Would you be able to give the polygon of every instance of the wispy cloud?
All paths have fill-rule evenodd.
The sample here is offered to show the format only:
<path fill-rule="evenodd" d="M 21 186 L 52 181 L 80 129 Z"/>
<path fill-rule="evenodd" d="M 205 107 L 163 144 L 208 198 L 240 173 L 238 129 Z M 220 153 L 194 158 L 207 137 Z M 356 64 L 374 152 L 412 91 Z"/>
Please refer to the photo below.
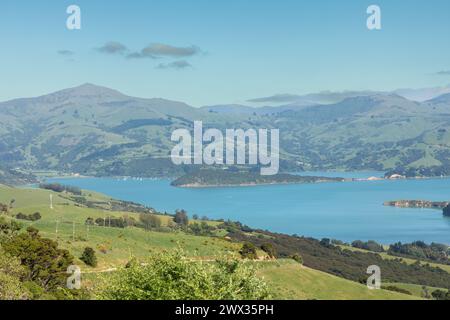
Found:
<path fill-rule="evenodd" d="M 102 53 L 109 54 L 117 54 L 121 55 L 125 54 L 128 50 L 128 48 L 126 46 L 119 42 L 109 42 L 98 48 L 97 47 L 97 51 Z"/>
<path fill-rule="evenodd" d="M 200 48 L 194 46 L 182 47 L 178 47 L 166 44 L 159 43 L 155 43 L 148 46 L 144 48 L 139 52 L 133 52 L 126 57 L 131 58 L 149 58 L 153 59 L 165 57 L 180 58 L 186 57 L 190 57 L 200 53 Z"/>
<path fill-rule="evenodd" d="M 75 53 L 73 51 L 69 50 L 61 50 L 57 51 L 58 54 L 64 56 L 73 56 Z"/>
<path fill-rule="evenodd" d="M 300 97 L 298 95 L 286 94 L 278 94 L 272 96 L 259 98 L 248 100 L 248 102 L 259 103 L 282 103 L 293 102 L 297 101 Z"/>
<path fill-rule="evenodd" d="M 176 61 L 166 64 L 160 64 L 156 67 L 159 69 L 175 69 L 179 70 L 191 67 L 193 66 L 188 62 L 184 60 L 178 60 L 180 61 Z"/>
<path fill-rule="evenodd" d="M 435 74 L 438 75 L 450 76 L 450 70 L 442 70 L 444 71 L 440 71 Z"/>

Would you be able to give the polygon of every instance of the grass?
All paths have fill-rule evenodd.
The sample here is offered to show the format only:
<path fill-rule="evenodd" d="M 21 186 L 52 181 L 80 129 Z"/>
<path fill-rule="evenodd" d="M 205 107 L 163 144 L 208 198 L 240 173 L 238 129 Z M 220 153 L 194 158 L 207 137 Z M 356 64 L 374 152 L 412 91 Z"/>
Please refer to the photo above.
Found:
<path fill-rule="evenodd" d="M 168 250 L 183 246 L 187 254 L 203 258 L 208 258 L 231 252 L 236 253 L 241 247 L 237 244 L 232 243 L 220 238 L 204 237 L 191 235 L 181 232 L 160 232 L 146 231 L 140 228 L 131 227 L 123 229 L 94 226 L 86 226 L 85 222 L 88 217 L 97 218 L 129 216 L 139 220 L 139 214 L 127 212 L 112 212 L 104 210 L 94 209 L 79 206 L 70 200 L 66 199 L 63 195 L 45 190 L 35 189 L 17 189 L 0 186 L 0 202 L 9 203 L 11 199 L 15 199 L 14 207 L 9 214 L 14 215 L 20 212 L 27 214 L 38 212 L 42 214 L 42 219 L 34 223 L 21 221 L 24 225 L 32 225 L 40 230 L 42 236 L 59 241 L 61 247 L 67 249 L 77 258 L 76 262 L 84 270 L 93 270 L 78 259 L 85 247 L 91 247 L 95 249 L 98 257 L 98 266 L 95 270 L 101 270 L 122 265 L 129 261 L 131 257 L 144 258 L 152 250 Z M 162 226 L 167 226 L 173 217 L 161 215 Z M 103 200 L 105 196 L 89 192 L 90 199 Z M 53 209 L 50 209 L 49 202 L 50 194 L 53 194 Z M 218 222 L 207 222 L 214 225 Z"/>
<path fill-rule="evenodd" d="M 263 276 L 273 290 L 273 299 L 280 299 L 309 300 L 313 299 L 320 300 L 410 300 L 419 299 L 419 297 L 402 294 L 385 290 L 369 290 L 367 286 L 312 269 L 304 267 L 292 260 L 279 260 L 279 261 L 260 263 L 259 275 Z"/>

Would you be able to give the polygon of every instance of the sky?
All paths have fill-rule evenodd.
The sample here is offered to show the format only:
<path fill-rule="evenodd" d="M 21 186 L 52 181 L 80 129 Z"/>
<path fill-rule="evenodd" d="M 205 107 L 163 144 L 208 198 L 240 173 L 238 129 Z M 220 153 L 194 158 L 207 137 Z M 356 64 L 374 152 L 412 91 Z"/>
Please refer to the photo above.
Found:
<path fill-rule="evenodd" d="M 442 86 L 450 84 L 450 0 L 341 0 L 260 0 L 124 0 L 1 0 L 0 5 L 0 101 L 23 97 L 37 96 L 88 82 L 116 89 L 126 94 L 139 97 L 158 97 L 185 102 L 194 106 L 235 103 L 247 103 L 247 100 L 277 94 L 302 94 L 321 91 L 366 90 L 386 90 Z M 368 30 L 366 23 L 368 5 L 377 4 L 381 9 L 382 30 Z M 81 8 L 81 30 L 70 30 L 66 28 L 67 6 L 75 4 Z"/>

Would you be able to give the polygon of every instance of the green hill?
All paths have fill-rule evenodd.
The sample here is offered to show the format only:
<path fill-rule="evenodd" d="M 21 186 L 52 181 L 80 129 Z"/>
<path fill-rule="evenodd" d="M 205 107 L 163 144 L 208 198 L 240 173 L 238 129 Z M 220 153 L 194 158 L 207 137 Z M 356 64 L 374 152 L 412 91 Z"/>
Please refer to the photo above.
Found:
<path fill-rule="evenodd" d="M 404 171 L 411 168 L 417 169 L 411 173 L 436 175 L 450 173 L 450 134 L 447 128 L 450 120 L 449 99 L 445 96 L 424 102 L 411 101 L 396 94 L 361 92 L 342 97 L 326 104 L 305 105 L 300 108 L 286 105 L 270 108 L 270 113 L 250 112 L 239 112 L 240 108 L 219 112 L 206 108 L 195 108 L 183 103 L 161 99 L 146 99 L 131 97 L 107 88 L 88 84 L 64 90 L 40 97 L 14 100 L 0 103 L 0 161 L 7 167 L 19 167 L 36 170 L 54 170 L 101 176 L 119 175 L 140 176 L 182 176 L 184 169 L 171 164 L 169 153 L 174 144 L 170 140 L 172 132 L 176 129 L 185 128 L 191 130 L 194 120 L 202 120 L 205 127 L 213 127 L 222 130 L 229 128 L 279 128 L 281 133 L 281 166 L 283 170 L 346 169 L 352 170 L 367 169 Z M 417 171 L 426 167 L 427 171 Z"/>
<path fill-rule="evenodd" d="M 370 290 L 364 285 L 353 282 L 322 272 L 302 266 L 292 260 L 282 260 L 277 262 L 264 263 L 259 272 L 272 287 L 274 291 L 274 299 L 281 299 L 310 300 L 312 299 L 323 300 L 410 300 L 417 299 L 417 297 L 389 291 L 385 290 Z"/>

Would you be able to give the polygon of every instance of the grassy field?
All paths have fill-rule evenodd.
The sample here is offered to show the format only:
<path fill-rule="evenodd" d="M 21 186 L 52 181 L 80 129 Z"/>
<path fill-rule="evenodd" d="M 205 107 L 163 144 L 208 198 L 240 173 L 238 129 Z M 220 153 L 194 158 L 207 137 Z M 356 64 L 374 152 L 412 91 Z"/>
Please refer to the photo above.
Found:
<path fill-rule="evenodd" d="M 308 268 L 304 267 L 292 260 L 280 260 L 275 262 L 265 262 L 259 264 L 260 268 L 259 273 L 271 286 L 275 299 L 284 299 L 307 300 L 313 299 L 322 300 L 403 300 L 420 299 L 416 296 L 412 296 L 384 290 L 369 290 L 367 286 L 343 279 L 332 275 Z"/>
<path fill-rule="evenodd" d="M 138 220 L 139 214 L 127 212 L 116 212 L 80 207 L 70 200 L 66 199 L 63 195 L 45 190 L 31 189 L 16 189 L 0 186 L 0 203 L 8 203 L 15 198 L 14 206 L 9 215 L 14 215 L 20 212 L 28 215 L 39 211 L 43 218 L 35 223 L 20 221 L 25 225 L 32 225 L 39 229 L 42 235 L 48 238 L 58 240 L 60 246 L 69 250 L 77 259 L 77 263 L 84 270 L 92 270 L 78 259 L 85 247 L 92 247 L 97 251 L 98 263 L 97 271 L 122 265 L 129 261 L 131 257 L 144 258 L 152 250 L 158 250 L 173 249 L 181 246 L 189 255 L 196 256 L 200 259 L 206 259 L 223 254 L 236 254 L 241 246 L 229 242 L 224 239 L 190 235 L 182 232 L 155 232 L 133 227 L 123 229 L 94 226 L 86 226 L 85 222 L 88 217 L 97 218 L 105 218 L 108 225 L 107 217 L 122 217 L 127 215 Z M 105 196 L 89 192 L 88 199 L 104 200 Z M 173 218 L 169 216 L 160 216 L 163 225 L 167 225 Z M 53 209 L 50 209 L 50 194 L 53 194 Z M 207 222 L 213 225 L 218 222 Z"/>

